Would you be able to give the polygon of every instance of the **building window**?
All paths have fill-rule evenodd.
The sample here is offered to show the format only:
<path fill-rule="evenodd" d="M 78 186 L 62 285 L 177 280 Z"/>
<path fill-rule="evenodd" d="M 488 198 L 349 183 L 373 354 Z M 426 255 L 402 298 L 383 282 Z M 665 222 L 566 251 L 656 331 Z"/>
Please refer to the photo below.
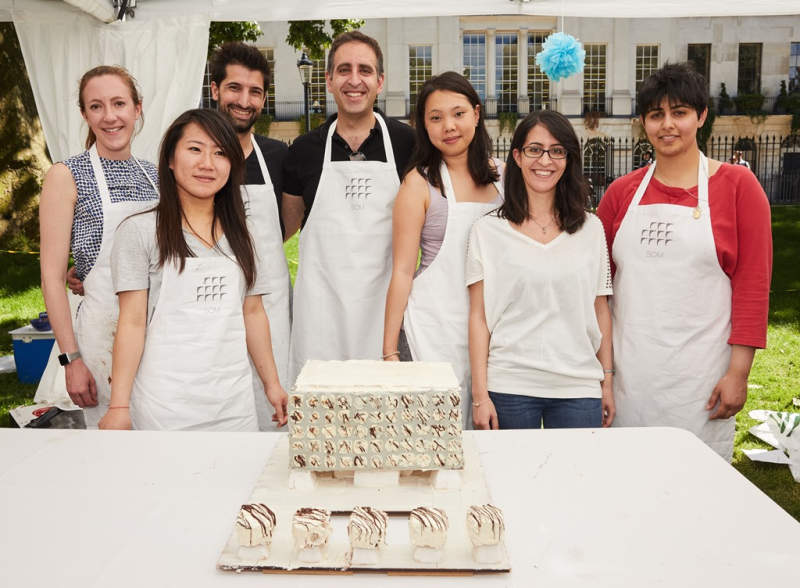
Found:
<path fill-rule="evenodd" d="M 528 33 L 527 48 L 528 95 L 530 111 L 540 110 L 550 108 L 550 81 L 535 62 L 536 55 L 542 50 L 542 45 L 549 34 L 549 32 Z"/>
<path fill-rule="evenodd" d="M 516 33 L 498 33 L 495 38 L 495 52 L 496 77 L 495 92 L 497 99 L 497 112 L 517 112 L 518 84 L 518 37 Z"/>
<path fill-rule="evenodd" d="M 584 71 L 583 94 L 583 102 L 584 112 L 593 112 L 606 113 L 606 45 L 602 44 L 585 44 L 584 48 L 586 52 L 586 57 Z"/>
<path fill-rule="evenodd" d="M 264 107 L 262 111 L 263 114 L 268 114 L 274 117 L 275 115 L 275 86 L 274 82 L 275 78 L 275 74 L 274 67 L 275 67 L 274 52 L 273 48 L 260 48 L 260 50 L 268 62 L 269 70 L 270 75 L 266 85 L 266 98 Z"/>
<path fill-rule="evenodd" d="M 790 92 L 800 90 L 800 42 L 792 42 L 790 50 L 789 75 L 789 86 L 788 91 Z"/>
<path fill-rule="evenodd" d="M 309 105 L 311 112 L 316 113 L 326 114 L 326 80 L 325 78 L 326 64 L 325 58 L 318 60 L 313 60 L 313 66 L 311 80 L 309 84 Z M 303 108 L 301 104 L 301 113 Z"/>
<path fill-rule="evenodd" d="M 430 78 L 432 74 L 432 50 L 431 46 L 409 46 L 409 91 L 410 109 L 415 109 L 418 94 L 426 80 Z"/>
<path fill-rule="evenodd" d="M 465 33 L 463 36 L 463 74 L 470 82 L 480 97 L 482 102 L 485 102 L 486 96 L 486 38 L 484 33 Z"/>
<path fill-rule="evenodd" d="M 738 72 L 738 94 L 749 94 L 760 93 L 761 87 L 761 67 L 762 43 L 739 43 Z"/>
<path fill-rule="evenodd" d="M 687 60 L 693 65 L 696 72 L 700 73 L 704 77 L 706 84 L 706 89 L 709 91 L 711 51 L 711 44 L 688 44 Z"/>
<path fill-rule="evenodd" d="M 646 79 L 654 72 L 658 69 L 658 57 L 659 49 L 658 45 L 636 45 L 635 73 L 635 86 L 637 94 Z"/>

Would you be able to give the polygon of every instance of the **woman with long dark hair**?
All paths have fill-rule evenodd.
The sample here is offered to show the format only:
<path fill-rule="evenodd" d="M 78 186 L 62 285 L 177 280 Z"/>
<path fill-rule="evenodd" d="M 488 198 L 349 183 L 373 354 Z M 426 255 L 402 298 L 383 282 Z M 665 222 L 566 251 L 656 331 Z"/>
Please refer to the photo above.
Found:
<path fill-rule="evenodd" d="M 551 110 L 528 114 L 514 132 L 505 171 L 505 201 L 498 211 L 477 220 L 470 234 L 466 272 L 470 298 L 469 341 L 472 376 L 472 402 L 475 428 L 545 428 L 610 426 L 613 417 L 611 321 L 607 298 L 611 293 L 611 276 L 601 221 L 587 211 L 589 188 L 583 176 L 579 143 L 569 119 Z"/>
<path fill-rule="evenodd" d="M 55 164 L 46 174 L 40 200 L 41 268 L 42 289 L 50 321 L 61 353 L 57 358 L 64 367 L 66 390 L 72 402 L 83 409 L 87 427 L 94 428 L 109 406 L 111 355 L 118 309 L 111 278 L 110 255 L 117 225 L 128 215 L 152 207 L 158 197 L 156 168 L 153 164 L 136 158 L 131 154 L 131 144 L 137 125 L 142 119 L 142 100 L 134 78 L 123 68 L 116 66 L 98 66 L 86 72 L 81 78 L 78 91 L 78 107 L 88 126 L 85 151 Z M 75 316 L 71 315 L 65 284 L 70 252 L 75 262 L 72 270 L 77 280 L 83 281 L 83 299 Z"/>
<path fill-rule="evenodd" d="M 251 356 L 279 425 L 285 424 L 287 395 L 280 385 L 271 349 L 268 321 L 260 298 L 266 287 L 259 282 L 253 246 L 248 232 L 240 190 L 244 165 L 243 154 L 235 132 L 225 117 L 215 111 L 198 109 L 185 112 L 167 130 L 160 149 L 159 172 L 162 199 L 154 210 L 131 217 L 120 226 L 112 253 L 112 273 L 121 311 L 114 347 L 110 408 L 100 423 L 101 428 L 237 430 L 258 430 L 247 353 Z"/>
<path fill-rule="evenodd" d="M 482 107 L 479 97 L 467 79 L 455 72 L 445 72 L 426 81 L 419 94 L 415 114 L 417 142 L 411 165 L 397 196 L 393 213 L 393 269 L 386 302 L 383 351 L 385 360 L 398 360 L 404 348 L 400 341 L 405 338 L 413 360 L 448 361 L 453 365 L 462 388 L 464 426 L 469 426 L 469 367 L 467 341 L 468 298 L 464 280 L 464 261 L 469 230 L 475 220 L 501 204 L 500 162 L 490 159 L 490 140 L 484 124 Z M 417 269 L 420 249 L 422 261 Z"/>

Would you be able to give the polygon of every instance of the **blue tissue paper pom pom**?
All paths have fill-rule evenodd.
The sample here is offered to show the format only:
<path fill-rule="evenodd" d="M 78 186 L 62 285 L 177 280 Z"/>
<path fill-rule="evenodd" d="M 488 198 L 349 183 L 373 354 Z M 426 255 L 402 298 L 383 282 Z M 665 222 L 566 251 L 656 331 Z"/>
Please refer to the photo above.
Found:
<path fill-rule="evenodd" d="M 542 49 L 536 57 L 536 63 L 551 81 L 557 81 L 583 71 L 586 54 L 580 42 L 572 36 L 561 32 L 557 32 L 549 36 L 543 44 Z"/>

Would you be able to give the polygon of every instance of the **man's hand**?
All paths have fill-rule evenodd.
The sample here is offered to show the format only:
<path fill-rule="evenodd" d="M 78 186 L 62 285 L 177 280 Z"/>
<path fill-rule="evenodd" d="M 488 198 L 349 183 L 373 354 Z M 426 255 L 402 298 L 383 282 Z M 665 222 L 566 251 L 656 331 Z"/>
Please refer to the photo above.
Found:
<path fill-rule="evenodd" d="M 68 394 L 73 403 L 82 408 L 97 406 L 97 397 L 96 386 L 93 375 L 80 357 L 71 362 L 65 367 L 66 381 L 66 386 Z"/>
<path fill-rule="evenodd" d="M 67 274 L 67 285 L 71 292 L 76 295 L 83 296 L 84 294 L 83 282 L 76 277 L 76 269 L 73 265 L 69 270 Z"/>

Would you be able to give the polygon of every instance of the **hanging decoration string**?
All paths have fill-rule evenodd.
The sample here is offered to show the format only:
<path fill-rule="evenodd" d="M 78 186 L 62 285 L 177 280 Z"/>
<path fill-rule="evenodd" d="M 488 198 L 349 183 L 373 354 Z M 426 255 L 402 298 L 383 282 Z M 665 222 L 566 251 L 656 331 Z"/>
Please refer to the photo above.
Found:
<path fill-rule="evenodd" d="M 581 44 L 576 38 L 563 32 L 564 28 L 564 4 L 562 0 L 562 10 L 560 31 L 552 34 L 546 39 L 542 46 L 542 50 L 538 53 L 535 60 L 540 69 L 552 81 L 556 82 L 561 79 L 569 77 L 583 71 L 586 53 Z"/>

